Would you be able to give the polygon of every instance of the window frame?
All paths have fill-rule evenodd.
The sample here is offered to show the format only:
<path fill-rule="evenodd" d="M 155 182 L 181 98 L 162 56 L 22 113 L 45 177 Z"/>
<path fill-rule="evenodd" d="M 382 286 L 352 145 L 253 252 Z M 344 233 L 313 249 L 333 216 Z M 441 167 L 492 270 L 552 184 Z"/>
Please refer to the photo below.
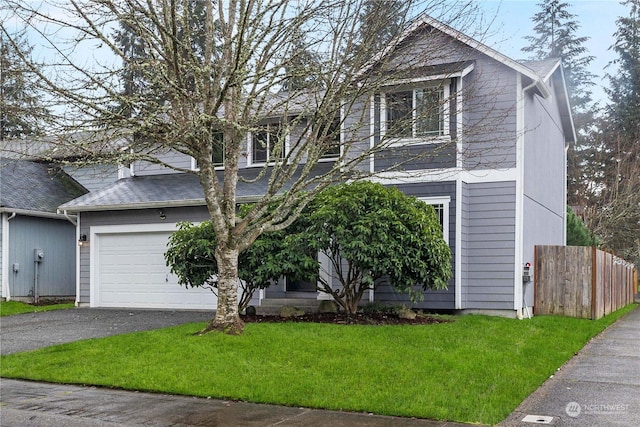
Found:
<path fill-rule="evenodd" d="M 449 225 L 450 217 L 449 213 L 451 198 L 450 196 L 435 196 L 431 197 L 418 197 L 418 199 L 428 204 L 436 209 L 436 213 L 442 212 L 442 221 L 441 225 L 443 233 L 443 238 L 445 242 L 449 245 Z"/>
<path fill-rule="evenodd" d="M 318 162 L 330 162 L 338 160 L 342 156 L 343 136 L 343 123 L 341 115 L 336 115 L 332 121 L 330 126 L 337 124 L 337 139 L 332 140 L 337 143 L 338 148 L 337 153 L 331 153 L 325 152 L 323 156 L 318 159 Z M 330 130 L 331 134 L 333 132 Z"/>
<path fill-rule="evenodd" d="M 284 161 L 288 152 L 289 142 L 289 135 L 285 131 L 283 122 L 270 122 L 261 126 L 259 131 L 248 132 L 247 139 L 247 162 L 248 166 L 263 166 L 276 163 L 279 161 Z M 266 132 L 267 137 L 266 154 L 266 159 L 263 161 L 256 161 L 254 157 L 254 136 L 261 132 Z M 278 128 L 279 136 L 283 144 L 281 157 L 277 159 L 271 159 L 271 143 L 272 127 Z"/>
<path fill-rule="evenodd" d="M 391 95 L 410 91 L 412 95 L 411 118 L 411 136 L 388 136 L 391 147 L 421 144 L 441 143 L 450 140 L 450 131 L 451 109 L 450 104 L 451 94 L 450 92 L 451 80 L 449 79 L 435 81 L 422 81 L 400 84 L 385 88 L 380 94 L 380 133 L 382 138 L 387 136 L 387 128 L 389 121 L 389 110 L 387 104 L 387 98 Z M 441 128 L 438 132 L 431 135 L 417 135 L 417 116 L 416 93 L 421 90 L 426 91 L 437 90 L 439 94 L 440 110 L 439 114 L 440 118 Z"/>
<path fill-rule="evenodd" d="M 222 139 L 222 162 L 214 162 L 213 155 L 214 155 L 213 146 L 212 149 L 212 163 L 214 166 L 214 170 L 224 170 L 225 166 L 225 145 Z M 191 157 L 191 170 L 196 171 L 200 170 L 197 160 L 193 157 Z M 214 138 L 217 133 L 223 139 L 223 135 L 222 132 L 214 132 Z"/>

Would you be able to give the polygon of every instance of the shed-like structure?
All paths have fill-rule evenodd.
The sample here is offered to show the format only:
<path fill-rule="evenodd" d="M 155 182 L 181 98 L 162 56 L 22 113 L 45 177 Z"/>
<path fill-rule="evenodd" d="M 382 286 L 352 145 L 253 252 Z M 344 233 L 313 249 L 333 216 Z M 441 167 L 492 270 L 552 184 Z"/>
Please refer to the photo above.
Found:
<path fill-rule="evenodd" d="M 77 242 L 75 217 L 57 213 L 57 207 L 61 204 L 85 194 L 87 190 L 59 168 L 48 163 L 4 158 L 0 158 L 0 296 L 5 299 L 32 301 L 39 298 L 74 298 L 76 289 L 76 250 Z"/>

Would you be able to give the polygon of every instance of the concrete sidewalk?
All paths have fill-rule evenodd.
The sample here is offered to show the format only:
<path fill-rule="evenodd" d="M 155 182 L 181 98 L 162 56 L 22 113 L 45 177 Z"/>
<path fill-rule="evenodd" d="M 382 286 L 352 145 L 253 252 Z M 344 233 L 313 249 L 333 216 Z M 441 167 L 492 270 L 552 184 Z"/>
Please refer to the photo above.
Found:
<path fill-rule="evenodd" d="M 240 427 L 287 426 L 324 427 L 469 427 L 469 425 L 450 422 L 382 416 L 376 415 L 248 403 L 242 402 L 134 392 L 87 387 L 30 382 L 3 379 L 0 384 L 1 398 L 0 425 L 4 427 L 68 427 L 175 426 Z"/>
<path fill-rule="evenodd" d="M 522 403 L 500 426 L 517 427 L 542 425 L 587 427 L 640 426 L 640 309 L 638 308 L 619 320 L 585 346 L 582 350 Z"/>

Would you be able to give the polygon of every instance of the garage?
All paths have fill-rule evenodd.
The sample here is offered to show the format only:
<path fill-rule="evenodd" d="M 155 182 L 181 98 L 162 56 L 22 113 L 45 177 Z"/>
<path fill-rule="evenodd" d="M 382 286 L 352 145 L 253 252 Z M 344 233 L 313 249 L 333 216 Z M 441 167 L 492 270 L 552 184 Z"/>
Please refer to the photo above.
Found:
<path fill-rule="evenodd" d="M 166 225 L 154 230 L 151 226 L 107 226 L 91 228 L 91 257 L 92 273 L 90 306 L 95 307 L 105 307 L 175 309 L 215 309 L 217 305 L 217 297 L 210 290 L 201 288 L 186 288 L 178 284 L 177 277 L 170 273 L 170 268 L 165 265 L 164 254 L 169 237 L 175 226 Z"/>

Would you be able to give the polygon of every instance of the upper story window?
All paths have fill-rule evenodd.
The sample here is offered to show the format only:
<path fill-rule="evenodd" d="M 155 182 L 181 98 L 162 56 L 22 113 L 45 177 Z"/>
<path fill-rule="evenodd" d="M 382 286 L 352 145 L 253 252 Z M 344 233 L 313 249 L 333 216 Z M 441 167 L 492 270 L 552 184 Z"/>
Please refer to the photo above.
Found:
<path fill-rule="evenodd" d="M 449 85 L 445 84 L 440 86 L 430 86 L 409 88 L 405 87 L 384 93 L 382 97 L 381 110 L 381 115 L 384 119 L 384 133 L 387 137 L 401 139 L 421 139 L 445 136 L 449 134 L 449 125 L 448 120 L 449 110 L 447 100 L 449 96 Z"/>
<path fill-rule="evenodd" d="M 225 150 L 223 134 L 221 131 L 214 131 L 212 135 L 212 147 L 211 145 L 212 153 L 211 160 L 213 165 L 216 169 L 220 168 L 224 168 L 225 158 Z M 196 159 L 192 159 L 192 169 L 197 171 L 200 167 Z"/>
<path fill-rule="evenodd" d="M 249 135 L 250 148 L 249 152 L 251 156 L 250 161 L 251 164 L 263 164 L 274 161 L 283 159 L 285 154 L 285 149 L 284 138 L 282 134 L 282 129 L 280 124 L 276 123 L 274 124 L 268 124 L 264 126 L 259 130 Z"/>
<path fill-rule="evenodd" d="M 223 133 L 221 132 L 214 132 L 213 136 L 212 149 L 212 162 L 215 167 L 223 167 L 225 162 L 225 151 Z"/>
<path fill-rule="evenodd" d="M 341 131 L 341 124 L 340 117 L 335 117 L 333 121 L 326 127 L 319 131 L 319 135 L 323 140 L 326 145 L 324 152 L 321 157 L 321 160 L 337 159 L 340 155 Z"/>

